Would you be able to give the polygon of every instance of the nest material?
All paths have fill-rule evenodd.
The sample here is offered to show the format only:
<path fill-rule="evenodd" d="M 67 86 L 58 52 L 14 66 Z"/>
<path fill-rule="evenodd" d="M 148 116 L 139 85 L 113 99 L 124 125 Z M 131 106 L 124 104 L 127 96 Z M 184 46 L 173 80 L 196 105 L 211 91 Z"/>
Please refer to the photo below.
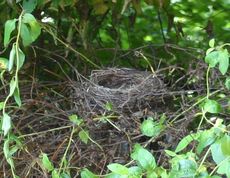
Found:
<path fill-rule="evenodd" d="M 76 101 L 77 111 L 84 111 L 79 115 L 85 116 L 86 113 L 97 114 L 102 114 L 106 112 L 105 106 L 108 102 L 112 104 L 114 112 L 124 115 L 139 111 L 145 108 L 149 108 L 153 109 L 157 103 L 162 103 L 162 97 L 166 92 L 165 85 L 162 79 L 158 76 L 149 72 L 145 71 L 141 71 L 133 69 L 121 68 L 111 68 L 104 70 L 93 70 L 89 81 L 84 84 L 80 90 L 79 86 L 75 88 L 77 97 L 76 96 Z"/>

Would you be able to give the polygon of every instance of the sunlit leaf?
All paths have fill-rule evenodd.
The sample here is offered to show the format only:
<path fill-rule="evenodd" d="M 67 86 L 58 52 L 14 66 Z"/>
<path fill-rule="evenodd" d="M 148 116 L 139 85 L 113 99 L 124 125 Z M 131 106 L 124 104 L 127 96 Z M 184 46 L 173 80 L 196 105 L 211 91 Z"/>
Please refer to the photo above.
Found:
<path fill-rule="evenodd" d="M 227 49 L 223 49 L 225 50 L 220 50 L 219 53 L 219 69 L 222 74 L 222 75 L 226 74 L 227 70 L 228 72 L 229 62 L 229 55 Z"/>
<path fill-rule="evenodd" d="M 89 137 L 89 131 L 82 130 L 79 132 L 79 136 L 80 140 L 86 144 L 88 143 Z"/>
<path fill-rule="evenodd" d="M 214 47 L 215 43 L 215 39 L 211 39 L 209 42 L 209 45 L 212 49 Z"/>
<path fill-rule="evenodd" d="M 140 129 L 141 127 L 141 132 L 145 135 L 151 137 L 155 137 L 160 134 L 161 130 L 162 131 L 164 127 L 165 126 L 157 122 L 154 122 L 152 118 L 148 118 L 148 119 L 143 121 L 143 124 L 142 122 Z"/>
<path fill-rule="evenodd" d="M 14 30 L 16 26 L 16 22 L 17 20 L 15 19 L 11 19 L 13 20 L 7 20 L 5 24 L 4 35 L 4 46 L 5 48 L 8 44 L 9 43 L 11 34 Z"/>
<path fill-rule="evenodd" d="M 221 110 L 221 106 L 218 102 L 214 100 L 206 99 L 204 103 L 204 106 L 203 107 L 205 112 L 214 113 L 219 113 Z"/>
<path fill-rule="evenodd" d="M 177 146 L 175 152 L 176 153 L 181 151 L 189 145 L 192 141 L 197 139 L 198 138 L 198 134 L 192 134 L 188 135 L 181 140 Z"/>
<path fill-rule="evenodd" d="M 137 144 L 135 144 L 133 152 L 131 155 L 132 159 L 137 161 L 140 166 L 144 169 L 147 170 L 151 170 L 155 168 L 156 166 L 155 158 L 153 156 L 148 150 L 144 149 L 141 145 Z"/>
<path fill-rule="evenodd" d="M 8 60 L 8 59 L 1 57 L 0 58 L 0 72 L 2 70 L 6 70 L 8 66 L 9 61 Z"/>
<path fill-rule="evenodd" d="M 107 166 L 109 170 L 117 174 L 122 175 L 128 175 L 129 171 L 128 168 L 120 164 L 116 163 L 111 163 L 113 164 L 110 164 Z"/>
<path fill-rule="evenodd" d="M 73 114 L 74 115 L 69 116 L 69 120 L 73 123 L 79 126 L 82 122 L 83 124 L 83 119 L 79 118 L 77 115 Z"/>
<path fill-rule="evenodd" d="M 10 52 L 9 60 L 8 67 L 8 71 L 11 71 L 14 65 L 14 64 L 16 57 L 16 47 L 14 43 L 13 45 Z"/>
<path fill-rule="evenodd" d="M 100 177 L 96 175 L 92 173 L 92 172 L 85 168 L 85 170 L 84 168 L 81 172 L 81 178 L 98 178 Z"/>
<path fill-rule="evenodd" d="M 230 156 L 230 136 L 226 134 L 225 135 L 221 140 L 221 148 L 224 155 L 229 156 Z"/>
<path fill-rule="evenodd" d="M 7 134 L 9 131 L 11 127 L 11 118 L 6 112 L 5 114 L 4 112 L 3 116 L 2 120 L 3 118 L 2 125 L 2 129 L 4 133 L 4 136 L 7 135 Z"/>
<path fill-rule="evenodd" d="M 211 151 L 212 157 L 216 164 L 218 164 L 222 162 L 226 157 L 223 153 L 221 147 L 221 141 L 219 140 L 217 141 L 213 144 L 212 144 L 210 148 L 211 148 Z"/>
<path fill-rule="evenodd" d="M 206 54 L 205 61 L 205 62 L 209 64 L 210 67 L 215 67 L 219 61 L 218 59 L 219 55 L 219 52 L 217 51 L 212 51 L 214 52 L 210 52 L 207 56 Z"/>
<path fill-rule="evenodd" d="M 42 153 L 42 163 L 45 169 L 49 172 L 55 169 L 54 168 L 54 167 L 52 163 L 49 159 L 47 155 L 48 154 Z"/>
<path fill-rule="evenodd" d="M 217 173 L 223 175 L 225 174 L 228 178 L 230 177 L 230 168 L 229 170 L 230 166 L 230 158 L 228 157 L 224 160 L 223 161 L 220 165 L 219 163 L 219 166 L 217 170 Z"/>

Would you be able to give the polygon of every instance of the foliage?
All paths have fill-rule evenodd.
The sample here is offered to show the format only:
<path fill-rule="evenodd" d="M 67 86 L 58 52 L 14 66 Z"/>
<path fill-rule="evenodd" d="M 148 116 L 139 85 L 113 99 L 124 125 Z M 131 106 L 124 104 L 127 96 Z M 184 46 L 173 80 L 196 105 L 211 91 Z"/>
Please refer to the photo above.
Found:
<path fill-rule="evenodd" d="M 10 165 L 13 178 L 19 177 L 15 174 L 15 163 L 13 157 L 15 153 L 23 147 L 23 141 L 13 133 L 14 126 L 12 122 L 11 107 L 21 107 L 22 103 L 20 95 L 19 74 L 23 67 L 25 62 L 30 63 L 31 47 L 40 46 L 48 50 L 59 49 L 64 50 L 65 56 L 69 62 L 73 62 L 81 70 L 95 68 L 114 65 L 122 66 L 155 69 L 162 60 L 162 65 L 177 64 L 187 69 L 190 60 L 203 56 L 197 48 L 203 49 L 210 47 L 206 52 L 205 61 L 208 66 L 206 77 L 207 94 L 199 103 L 201 112 L 196 114 L 201 116 L 197 131 L 183 138 L 178 144 L 174 151 L 165 149 L 166 156 L 168 154 L 170 167 L 166 168 L 157 164 L 156 159 L 152 153 L 139 144 L 135 144 L 131 156 L 132 161 L 126 165 L 111 162 L 107 167 L 110 173 L 104 176 L 108 178 L 123 177 L 137 178 L 142 177 L 152 178 L 157 177 L 201 177 L 213 177 L 225 176 L 230 177 L 230 144 L 229 127 L 218 115 L 222 110 L 221 104 L 210 93 L 210 72 L 218 67 L 219 71 L 225 79 L 225 87 L 230 90 L 230 80 L 228 75 L 229 63 L 229 54 L 228 50 L 229 44 L 225 40 L 230 38 L 229 29 L 230 25 L 229 18 L 229 1 L 224 0 L 207 2 L 172 0 L 123 0 L 119 1 L 115 0 L 110 1 L 98 0 L 75 0 L 71 1 L 57 0 L 53 1 L 41 0 L 35 0 L 11 1 L 5 0 L 0 3 L 1 10 L 0 15 L 0 23 L 4 25 L 4 30 L 1 29 L 0 38 L 1 47 L 0 68 L 2 85 L 5 86 L 3 81 L 7 81 L 7 96 L 0 102 L 1 118 L 1 133 L 4 139 L 3 150 L 6 161 Z M 84 144 L 88 144 L 89 140 L 95 144 L 102 150 L 104 149 L 91 138 L 83 120 L 76 115 L 72 115 L 68 118 L 73 124 L 68 144 L 59 165 L 54 165 L 50 160 L 47 154 L 42 153 L 40 159 L 40 167 L 54 178 L 70 177 L 67 157 L 74 134 L 77 133 L 80 139 Z M 166 123 L 166 119 L 163 115 L 159 121 L 150 117 L 143 121 L 140 127 L 142 134 L 153 139 L 166 129 L 174 120 L 170 123 Z M 114 116 L 112 103 L 108 103 L 104 106 L 110 114 L 104 113 L 100 120 L 109 123 L 119 130 L 111 120 Z M 82 178 L 99 177 L 85 167 L 80 173 Z M 200 129 L 204 122 L 210 123 L 210 128 Z M 130 49 L 134 49 L 135 55 L 124 55 Z M 43 61 L 49 68 L 53 68 L 52 64 Z M 186 46 L 190 46 L 195 50 L 191 52 Z M 63 68 L 71 74 L 71 70 L 64 66 Z M 37 77 L 41 79 L 47 78 L 41 74 Z M 218 116 L 213 122 L 210 118 L 213 116 Z M 196 145 L 190 150 L 191 143 Z M 16 103 L 10 106 L 11 100 Z M 209 163 L 214 167 L 209 169 Z M 146 55 L 141 55 L 143 50 Z M 183 60 L 189 56 L 189 60 Z M 97 50 L 99 48 L 104 50 Z"/>

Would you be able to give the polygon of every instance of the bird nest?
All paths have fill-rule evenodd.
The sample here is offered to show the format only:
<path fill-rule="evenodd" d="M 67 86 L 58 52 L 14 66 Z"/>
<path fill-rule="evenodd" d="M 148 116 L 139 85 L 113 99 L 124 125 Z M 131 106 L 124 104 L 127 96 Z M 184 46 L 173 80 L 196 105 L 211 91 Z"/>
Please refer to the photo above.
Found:
<path fill-rule="evenodd" d="M 104 70 L 96 70 L 92 71 L 89 81 L 84 82 L 84 85 L 81 84 L 75 87 L 75 95 L 76 93 L 75 104 L 79 115 L 84 116 L 103 114 L 108 111 L 108 103 L 114 112 L 122 115 L 131 113 L 139 111 L 145 108 L 149 108 L 152 109 L 156 108 L 156 105 L 163 102 L 163 97 L 166 92 L 165 85 L 161 77 L 160 77 L 155 74 L 145 71 L 141 71 L 133 69 L 121 68 L 111 68 Z"/>

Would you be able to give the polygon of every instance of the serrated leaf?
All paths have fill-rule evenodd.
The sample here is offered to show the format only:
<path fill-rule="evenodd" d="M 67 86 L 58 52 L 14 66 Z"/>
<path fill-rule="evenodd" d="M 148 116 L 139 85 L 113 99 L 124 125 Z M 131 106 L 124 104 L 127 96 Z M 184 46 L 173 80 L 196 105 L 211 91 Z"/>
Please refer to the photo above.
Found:
<path fill-rule="evenodd" d="M 20 35 L 22 39 L 23 44 L 25 47 L 29 45 L 34 41 L 32 40 L 30 32 L 26 24 L 22 23 L 21 26 Z"/>
<path fill-rule="evenodd" d="M 0 58 L 0 72 L 2 70 L 6 70 L 8 66 L 9 61 L 8 60 L 8 59 L 1 57 Z"/>
<path fill-rule="evenodd" d="M 209 42 L 209 45 L 212 49 L 214 47 L 215 43 L 215 39 L 211 39 Z"/>
<path fill-rule="evenodd" d="M 198 135 L 195 133 L 196 134 L 192 134 L 188 135 L 182 139 L 179 143 L 176 148 L 175 153 L 177 153 L 181 151 L 189 145 L 192 141 L 197 139 Z"/>
<path fill-rule="evenodd" d="M 83 123 L 83 119 L 79 118 L 77 115 L 73 114 L 74 115 L 69 116 L 69 120 L 73 123 L 79 126 L 80 125 Z"/>
<path fill-rule="evenodd" d="M 137 144 L 135 144 L 134 147 L 133 154 L 132 152 L 131 157 L 132 159 L 137 161 L 140 166 L 144 169 L 148 171 L 149 170 L 151 170 L 155 168 L 156 167 L 156 163 L 155 159 L 151 153 L 147 150 L 142 147 L 141 145 Z"/>
<path fill-rule="evenodd" d="M 96 175 L 92 173 L 92 172 L 85 168 L 85 169 L 82 170 L 80 174 L 81 174 L 81 178 L 98 178 L 100 177 Z"/>
<path fill-rule="evenodd" d="M 225 50 L 220 50 L 219 53 L 219 69 L 222 74 L 222 75 L 226 74 L 227 70 L 228 72 L 229 62 L 229 55 L 227 49 L 223 49 Z"/>
<path fill-rule="evenodd" d="M 17 19 L 13 19 L 11 20 L 7 20 L 5 24 L 4 35 L 4 46 L 5 48 L 8 44 L 9 43 L 11 34 L 14 30 L 16 26 L 16 23 Z"/>
<path fill-rule="evenodd" d="M 9 61 L 7 69 L 8 67 L 8 71 L 11 71 L 13 68 L 16 57 L 16 46 L 14 43 L 13 45 L 10 52 Z"/>
<path fill-rule="evenodd" d="M 204 106 L 203 107 L 205 112 L 214 113 L 219 113 L 221 110 L 221 106 L 218 102 L 214 100 L 206 99 L 204 103 Z"/>
<path fill-rule="evenodd" d="M 88 143 L 89 137 L 89 131 L 82 130 L 79 132 L 79 136 L 80 140 L 86 144 Z"/>
<path fill-rule="evenodd" d="M 37 4 L 37 0 L 23 0 L 23 9 L 26 13 L 30 13 L 35 9 Z"/>
<path fill-rule="evenodd" d="M 11 118 L 6 112 L 5 114 L 4 112 L 3 116 L 2 120 L 3 118 L 2 125 L 2 129 L 4 133 L 4 136 L 6 136 L 9 131 L 11 127 Z"/>
<path fill-rule="evenodd" d="M 129 171 L 130 170 L 126 167 L 120 164 L 116 163 L 111 163 L 113 164 L 110 164 L 107 166 L 109 170 L 113 172 L 114 173 L 121 175 L 128 175 Z"/>
<path fill-rule="evenodd" d="M 163 129 L 164 127 L 163 125 L 157 122 L 154 122 L 152 118 L 148 118 L 148 119 L 143 121 L 140 128 L 142 133 L 146 136 L 150 137 L 154 137 L 158 136 Z"/>
<path fill-rule="evenodd" d="M 42 153 L 42 164 L 47 171 L 49 172 L 53 170 L 54 170 L 54 165 L 53 167 L 52 161 L 51 163 L 49 159 L 47 155 L 48 154 Z"/>

